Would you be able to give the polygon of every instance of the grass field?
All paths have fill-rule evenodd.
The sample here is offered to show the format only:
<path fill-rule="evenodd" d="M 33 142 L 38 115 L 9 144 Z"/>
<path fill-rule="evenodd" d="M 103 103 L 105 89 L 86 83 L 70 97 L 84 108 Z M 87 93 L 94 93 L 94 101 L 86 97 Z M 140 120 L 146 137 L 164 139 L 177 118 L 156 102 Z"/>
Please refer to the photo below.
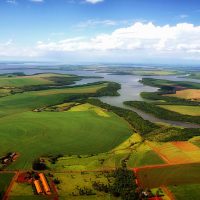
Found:
<path fill-rule="evenodd" d="M 186 183 L 186 185 L 170 186 L 169 188 L 171 192 L 172 192 L 176 199 L 177 200 L 199 200 L 200 194 L 200 184 L 193 184 L 187 185 Z"/>
<path fill-rule="evenodd" d="M 6 191 L 14 175 L 14 172 L 13 174 L 11 173 L 0 173 L 0 200 L 2 196 L 3 197 L 4 192 Z"/>
<path fill-rule="evenodd" d="M 137 176 L 140 180 L 140 184 L 145 188 L 154 188 L 159 187 L 163 185 L 167 186 L 170 185 L 191 184 L 200 183 L 200 173 L 199 166 L 200 168 L 200 163 L 194 163 L 192 164 L 182 164 L 174 165 L 162 166 L 147 168 L 149 167 L 140 168 L 137 172 Z"/>
<path fill-rule="evenodd" d="M 195 100 L 199 101 L 200 99 L 200 90 L 198 89 L 184 89 L 186 90 L 181 90 L 176 92 L 176 94 L 170 94 L 166 96 L 171 96 L 179 98 L 188 99 Z"/>
<path fill-rule="evenodd" d="M 187 115 L 196 116 L 200 116 L 200 106 L 190 106 L 174 105 L 158 105 L 161 107 L 168 110 L 182 114 Z"/>

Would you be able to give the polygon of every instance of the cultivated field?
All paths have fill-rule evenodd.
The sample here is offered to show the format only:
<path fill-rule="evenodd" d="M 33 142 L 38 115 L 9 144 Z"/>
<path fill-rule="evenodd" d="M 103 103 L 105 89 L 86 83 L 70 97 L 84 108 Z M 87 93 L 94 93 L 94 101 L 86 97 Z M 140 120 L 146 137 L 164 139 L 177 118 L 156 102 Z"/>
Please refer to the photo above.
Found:
<path fill-rule="evenodd" d="M 200 116 L 200 106 L 190 106 L 174 105 L 158 105 L 161 107 L 168 110 L 182 114 L 187 115 L 196 116 Z"/>
<path fill-rule="evenodd" d="M 189 99 L 199 101 L 200 99 L 200 90 L 198 89 L 184 89 L 186 90 L 181 90 L 176 92 L 176 94 L 170 94 L 166 96 L 171 96 L 185 99 Z"/>
<path fill-rule="evenodd" d="M 196 162 L 200 162 L 200 148 L 199 148 L 191 143 L 189 142 L 178 142 L 158 143 L 148 142 L 147 144 L 164 160 L 168 163 L 170 164 L 188 163 Z"/>
<path fill-rule="evenodd" d="M 162 166 L 146 167 L 140 168 L 137 172 L 137 177 L 138 177 L 140 182 L 139 182 L 142 187 L 147 188 L 154 188 L 159 187 L 163 185 L 167 186 L 170 185 L 190 184 L 199 183 L 200 181 L 200 173 L 199 166 L 200 168 L 200 163 L 193 163 L 191 164 L 186 164 L 166 165 Z"/>
<path fill-rule="evenodd" d="M 37 157 L 44 155 L 54 154 L 94 154 L 108 151 L 122 142 L 130 136 L 131 130 L 128 124 L 122 119 L 112 113 L 107 113 L 111 117 L 106 118 L 98 115 L 93 111 L 77 112 L 42 112 L 38 113 L 30 111 L 2 118 L 0 122 L 0 133 L 4 140 L 0 140 L 0 145 L 1 147 L 0 154 L 3 154 L 9 151 L 15 151 L 20 153 L 20 158 L 11 166 L 16 169 L 30 168 L 31 166 L 32 160 Z"/>

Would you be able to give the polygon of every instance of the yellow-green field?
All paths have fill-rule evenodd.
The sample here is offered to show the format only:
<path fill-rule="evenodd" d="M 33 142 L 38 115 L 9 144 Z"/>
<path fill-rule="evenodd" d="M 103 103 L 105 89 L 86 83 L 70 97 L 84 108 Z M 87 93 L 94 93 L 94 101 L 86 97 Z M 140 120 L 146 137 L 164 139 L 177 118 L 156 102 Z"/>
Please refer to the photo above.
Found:
<path fill-rule="evenodd" d="M 93 105 L 86 103 L 87 104 L 83 104 L 76 106 L 72 107 L 69 111 L 73 112 L 77 112 L 92 111 L 94 112 L 98 115 L 104 117 L 110 117 L 107 111 L 103 109 Z"/>
<path fill-rule="evenodd" d="M 158 105 L 161 107 L 168 110 L 182 114 L 187 115 L 196 116 L 200 116 L 200 106 L 190 106 L 174 105 Z"/>
<path fill-rule="evenodd" d="M 171 96 L 179 98 L 188 99 L 195 100 L 199 101 L 200 99 L 200 89 L 184 89 L 186 90 L 181 90 L 176 92 L 176 94 L 170 94 L 166 96 Z"/>
<path fill-rule="evenodd" d="M 176 164 L 183 163 L 200 162 L 200 148 L 199 148 L 191 143 L 189 142 L 177 142 L 171 143 L 173 142 L 164 143 L 146 142 L 154 151 L 168 163 L 171 164 L 173 164 L 178 163 Z"/>

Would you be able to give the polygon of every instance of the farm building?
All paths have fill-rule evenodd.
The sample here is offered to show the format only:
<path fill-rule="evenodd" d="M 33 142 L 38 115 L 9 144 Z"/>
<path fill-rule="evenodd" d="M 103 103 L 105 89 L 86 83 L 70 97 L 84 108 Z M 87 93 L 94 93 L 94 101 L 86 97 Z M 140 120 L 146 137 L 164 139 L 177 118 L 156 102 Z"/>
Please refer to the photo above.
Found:
<path fill-rule="evenodd" d="M 43 186 L 44 190 L 47 195 L 50 195 L 51 193 L 51 191 L 46 179 L 43 173 L 40 173 L 39 176 Z"/>
<path fill-rule="evenodd" d="M 34 183 L 36 190 L 38 194 L 42 194 L 43 193 L 42 190 L 39 180 L 35 180 Z"/>

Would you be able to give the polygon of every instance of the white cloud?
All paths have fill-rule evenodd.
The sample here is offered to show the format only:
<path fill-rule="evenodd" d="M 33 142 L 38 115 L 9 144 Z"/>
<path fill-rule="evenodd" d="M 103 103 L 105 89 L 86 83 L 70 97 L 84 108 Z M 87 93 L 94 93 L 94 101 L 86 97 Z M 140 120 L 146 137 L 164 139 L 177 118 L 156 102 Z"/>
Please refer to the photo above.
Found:
<path fill-rule="evenodd" d="M 37 42 L 36 46 L 28 49 L 24 48 L 14 48 L 12 42 L 7 41 L 8 47 L 3 47 L 0 43 L 0 55 L 7 53 L 7 55 L 18 54 L 20 55 L 20 51 L 23 55 L 32 56 L 45 56 L 51 58 L 55 57 L 56 58 L 60 56 L 64 58 L 79 60 L 80 61 L 84 60 L 86 61 L 95 60 L 114 61 L 112 62 L 121 61 L 133 61 L 138 60 L 142 61 L 146 59 L 153 60 L 155 61 L 164 59 L 168 61 L 175 60 L 200 60 L 200 26 L 196 26 L 188 23 L 182 23 L 172 26 L 170 25 L 158 26 L 150 22 L 148 23 L 137 22 L 124 28 L 117 29 L 109 34 L 100 34 L 89 38 L 87 37 L 77 37 L 67 38 L 63 40 L 50 40 Z"/>
<path fill-rule="evenodd" d="M 103 0 L 85 0 L 85 2 L 93 4 L 95 4 L 105 1 Z"/>
<path fill-rule="evenodd" d="M 44 43 L 46 42 L 41 42 L 36 46 L 40 49 L 44 50 L 67 51 L 88 50 L 105 51 L 122 50 L 134 51 L 138 50 L 143 51 L 150 51 L 156 53 L 170 53 L 174 54 L 176 52 L 188 53 L 193 52 L 199 52 L 200 48 L 200 26 L 195 26 L 192 24 L 184 23 L 178 24 L 175 26 L 166 25 L 164 26 L 157 26 L 152 23 L 145 23 L 137 22 L 131 26 L 124 28 L 117 29 L 110 34 L 101 34 L 96 36 L 89 39 L 83 38 L 72 38 L 56 42 L 52 42 Z"/>

